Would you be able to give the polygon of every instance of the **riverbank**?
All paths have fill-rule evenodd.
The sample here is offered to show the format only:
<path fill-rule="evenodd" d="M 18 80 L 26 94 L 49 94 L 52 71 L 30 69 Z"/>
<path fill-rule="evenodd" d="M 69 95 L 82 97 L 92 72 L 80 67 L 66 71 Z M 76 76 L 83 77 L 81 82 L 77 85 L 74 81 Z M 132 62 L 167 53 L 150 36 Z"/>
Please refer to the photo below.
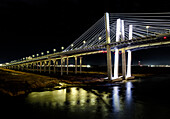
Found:
<path fill-rule="evenodd" d="M 122 81 L 120 80 L 109 81 L 104 79 L 105 75 L 101 74 L 95 75 L 84 74 L 80 76 L 80 75 L 73 75 L 66 76 L 68 75 L 60 76 L 46 76 L 38 74 L 25 72 L 18 71 L 7 69 L 0 68 L 0 92 L 7 95 L 12 96 L 16 96 L 26 94 L 33 91 L 41 90 L 45 88 L 51 88 L 56 87 L 57 89 L 57 86 L 61 88 L 61 87 L 76 86 L 97 86 L 101 85 L 106 86 L 114 85 L 115 82 Z"/>
<path fill-rule="evenodd" d="M 17 96 L 23 94 L 25 94 L 32 91 L 47 87 L 53 87 L 59 84 L 59 80 L 56 78 L 49 77 L 31 73 L 16 71 L 8 69 L 4 69 L 0 68 L 0 92 L 7 95 L 13 96 Z"/>
<path fill-rule="evenodd" d="M 110 81 L 105 79 L 105 78 L 107 75 L 107 74 L 99 72 L 89 72 L 80 74 L 62 75 L 64 76 L 56 75 L 45 75 L 33 73 L 24 72 L 7 69 L 0 68 L 0 92 L 11 96 L 16 96 L 29 93 L 29 92 L 41 90 L 45 88 L 60 88 L 72 86 L 107 86 L 120 85 L 118 84 L 122 83 L 122 79 L 118 79 Z M 146 76 L 146 73 L 145 75 L 139 74 L 134 75 L 139 77 Z"/>

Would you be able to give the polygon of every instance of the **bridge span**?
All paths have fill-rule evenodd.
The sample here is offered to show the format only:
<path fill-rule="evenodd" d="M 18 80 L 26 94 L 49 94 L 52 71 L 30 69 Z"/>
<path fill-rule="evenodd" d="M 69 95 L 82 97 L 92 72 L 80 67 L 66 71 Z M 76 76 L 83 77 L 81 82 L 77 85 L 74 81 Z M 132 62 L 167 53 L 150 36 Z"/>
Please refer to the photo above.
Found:
<path fill-rule="evenodd" d="M 34 55 L 28 57 L 21 60 L 17 60 L 6 63 L 1 66 L 5 68 L 22 70 L 25 69 L 29 70 L 42 72 L 42 71 L 46 72 L 48 66 L 49 73 L 51 73 L 52 62 L 53 66 L 54 74 L 56 71 L 56 67 L 60 67 L 61 71 L 60 71 L 63 76 L 63 70 L 66 65 L 66 74 L 70 73 L 69 72 L 69 59 L 74 57 L 75 64 L 74 62 L 75 72 L 77 74 L 78 66 L 81 74 L 82 70 L 82 64 L 83 56 L 106 52 L 107 54 L 107 67 L 108 79 L 110 80 L 119 78 L 119 52 L 122 51 L 122 77 L 125 79 L 131 77 L 131 69 L 132 51 L 138 50 L 155 47 L 162 47 L 170 45 L 170 13 L 111 13 L 105 13 L 103 17 L 100 19 L 77 39 L 65 49 L 63 51 L 45 55 L 39 56 L 37 53 L 37 57 Z M 114 75 L 112 78 L 112 61 L 111 56 L 113 51 L 114 53 Z M 79 66 L 77 62 L 77 61 L 79 61 Z M 126 57 L 127 54 L 127 59 Z"/>

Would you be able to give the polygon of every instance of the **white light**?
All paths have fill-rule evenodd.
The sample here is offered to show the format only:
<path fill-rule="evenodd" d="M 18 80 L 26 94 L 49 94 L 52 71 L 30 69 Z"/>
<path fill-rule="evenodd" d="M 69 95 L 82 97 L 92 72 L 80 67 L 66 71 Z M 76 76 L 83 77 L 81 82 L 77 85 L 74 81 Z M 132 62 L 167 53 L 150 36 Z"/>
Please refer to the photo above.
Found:
<path fill-rule="evenodd" d="M 116 31 L 116 42 L 119 42 L 120 40 L 120 21 L 122 20 L 118 19 L 117 18 Z"/>
<path fill-rule="evenodd" d="M 61 49 L 64 50 L 64 47 L 62 45 Z"/>
<path fill-rule="evenodd" d="M 44 52 L 41 52 L 41 55 L 44 55 Z"/>
<path fill-rule="evenodd" d="M 72 47 L 75 45 L 71 44 L 71 48 Z"/>
<path fill-rule="evenodd" d="M 47 51 L 47 54 L 49 54 L 49 51 Z"/>
<path fill-rule="evenodd" d="M 147 29 L 151 27 L 150 26 L 146 26 Z"/>
<path fill-rule="evenodd" d="M 87 68 L 90 68 L 92 66 L 88 65 L 87 64 Z"/>
<path fill-rule="evenodd" d="M 133 32 L 133 25 L 129 25 L 129 40 L 133 39 L 132 38 Z"/>
<path fill-rule="evenodd" d="M 35 57 L 35 55 L 32 55 L 32 57 Z"/>
<path fill-rule="evenodd" d="M 86 42 L 87 41 L 83 41 L 84 45 Z"/>
<path fill-rule="evenodd" d="M 127 76 L 125 77 L 131 77 L 131 51 L 130 50 L 126 51 L 128 52 L 128 58 L 127 71 Z"/>
<path fill-rule="evenodd" d="M 53 49 L 54 52 L 56 52 L 56 49 Z"/>
<path fill-rule="evenodd" d="M 39 55 L 40 54 L 36 54 L 38 58 Z"/>
<path fill-rule="evenodd" d="M 118 74 L 119 60 L 119 52 L 118 48 L 115 48 L 115 56 L 114 69 L 114 79 L 118 78 Z"/>
<path fill-rule="evenodd" d="M 97 38 L 100 40 L 103 38 L 101 37 Z"/>

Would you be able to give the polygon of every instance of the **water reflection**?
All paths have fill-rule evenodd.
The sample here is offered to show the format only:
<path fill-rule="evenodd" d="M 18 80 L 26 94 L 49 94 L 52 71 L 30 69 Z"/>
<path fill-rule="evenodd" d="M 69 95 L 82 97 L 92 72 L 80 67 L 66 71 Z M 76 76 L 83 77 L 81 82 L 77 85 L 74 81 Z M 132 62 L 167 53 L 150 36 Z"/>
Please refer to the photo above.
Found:
<path fill-rule="evenodd" d="M 120 111 L 120 106 L 119 93 L 119 89 L 116 85 L 116 87 L 113 87 L 113 104 L 114 112 L 116 112 Z"/>
<path fill-rule="evenodd" d="M 29 104 L 33 111 L 39 116 L 38 114 L 40 114 L 43 118 L 46 113 L 50 113 L 50 117 L 47 118 L 56 118 L 56 115 L 61 117 L 62 118 L 71 118 L 92 119 L 113 119 L 111 118 L 118 119 L 134 119 L 132 118 L 143 119 L 141 118 L 145 117 L 140 115 L 144 115 L 145 105 L 141 103 L 137 103 L 133 98 L 133 84 L 132 82 L 128 82 L 121 86 L 107 87 L 96 87 L 86 88 L 72 87 L 64 89 L 57 90 L 51 91 L 37 92 L 33 92 L 28 95 L 26 99 L 27 104 Z M 43 109 L 44 113 L 41 113 Z"/>
<path fill-rule="evenodd" d="M 132 87 L 132 82 L 127 82 L 126 85 L 126 103 L 129 104 L 132 102 L 132 90 L 131 90 L 133 86 Z"/>

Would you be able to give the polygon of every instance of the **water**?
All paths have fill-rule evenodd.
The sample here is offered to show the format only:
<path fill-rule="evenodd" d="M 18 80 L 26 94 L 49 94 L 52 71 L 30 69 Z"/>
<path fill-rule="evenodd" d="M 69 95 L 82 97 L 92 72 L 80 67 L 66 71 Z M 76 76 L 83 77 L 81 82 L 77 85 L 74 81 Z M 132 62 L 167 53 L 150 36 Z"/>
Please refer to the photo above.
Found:
<path fill-rule="evenodd" d="M 169 99 L 166 98 L 166 96 L 170 96 L 168 94 L 164 95 L 166 91 L 160 95 L 160 89 L 151 87 L 146 85 L 142 87 L 146 82 L 143 83 L 139 82 L 134 83 L 130 81 L 126 83 L 119 86 L 107 87 L 73 87 L 62 89 L 50 91 L 34 92 L 28 94 L 27 96 L 14 98 L 5 97 L 1 96 L 0 102 L 1 106 L 1 116 L 8 118 L 29 118 L 35 119 L 33 118 L 39 119 L 43 118 L 54 119 L 58 118 L 75 119 L 134 119 L 169 119 L 170 117 Z M 143 93 L 152 91 L 151 92 L 155 90 L 153 94 Z"/>

